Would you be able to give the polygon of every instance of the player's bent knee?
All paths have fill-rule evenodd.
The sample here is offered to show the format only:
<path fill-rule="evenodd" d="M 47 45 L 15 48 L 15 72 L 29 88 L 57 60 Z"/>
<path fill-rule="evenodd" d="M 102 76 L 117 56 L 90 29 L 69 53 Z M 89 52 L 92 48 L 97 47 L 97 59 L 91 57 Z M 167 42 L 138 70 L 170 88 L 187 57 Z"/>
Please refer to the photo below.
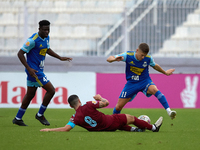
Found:
<path fill-rule="evenodd" d="M 126 113 L 127 120 L 127 124 L 131 124 L 135 121 L 134 116 L 127 114 Z"/>

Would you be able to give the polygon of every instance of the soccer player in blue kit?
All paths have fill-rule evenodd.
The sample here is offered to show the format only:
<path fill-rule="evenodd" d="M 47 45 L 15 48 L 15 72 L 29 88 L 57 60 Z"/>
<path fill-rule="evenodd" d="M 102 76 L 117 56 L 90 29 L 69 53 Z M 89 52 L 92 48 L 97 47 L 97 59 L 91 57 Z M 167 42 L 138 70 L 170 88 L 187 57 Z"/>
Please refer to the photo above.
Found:
<path fill-rule="evenodd" d="M 136 51 L 129 51 L 113 56 L 108 56 L 107 61 L 111 63 L 115 61 L 124 61 L 126 64 L 126 78 L 127 82 L 119 97 L 118 101 L 113 111 L 113 114 L 119 114 L 124 106 L 127 104 L 125 103 L 132 101 L 137 94 L 137 93 L 141 91 L 142 92 L 148 97 L 152 95 L 154 95 L 159 101 L 166 110 L 169 116 L 173 119 L 176 117 L 176 111 L 171 110 L 169 106 L 165 96 L 158 90 L 156 86 L 152 81 L 149 75 L 149 66 L 153 67 L 156 70 L 168 76 L 172 74 L 175 70 L 176 69 L 170 69 L 166 71 L 162 69 L 159 65 L 155 63 L 152 57 L 153 56 L 148 55 L 149 50 L 149 46 L 145 43 L 141 43 Z"/>
<path fill-rule="evenodd" d="M 44 67 L 44 63 L 46 55 L 47 54 L 58 59 L 62 61 L 70 61 L 73 59 L 69 57 L 61 57 L 50 48 L 49 42 L 50 22 L 47 20 L 43 20 L 39 22 L 39 29 L 38 33 L 34 33 L 30 38 L 28 38 L 26 42 L 19 51 L 18 53 L 18 57 L 23 65 L 25 66 L 25 71 L 27 75 L 27 90 L 26 94 L 23 99 L 22 103 L 15 118 L 14 118 L 12 122 L 17 125 L 22 126 L 28 126 L 23 122 L 22 118 L 25 112 L 31 101 L 34 97 L 37 89 L 39 87 L 41 87 L 46 90 L 46 93 L 43 99 L 43 101 L 38 112 L 37 114 L 36 112 L 35 118 L 40 121 L 43 125 L 50 125 L 50 124 L 43 115 L 48 105 L 55 93 L 55 88 L 47 78 L 47 77 L 43 72 Z M 28 60 L 26 60 L 24 55 L 26 52 L 27 59 Z"/>

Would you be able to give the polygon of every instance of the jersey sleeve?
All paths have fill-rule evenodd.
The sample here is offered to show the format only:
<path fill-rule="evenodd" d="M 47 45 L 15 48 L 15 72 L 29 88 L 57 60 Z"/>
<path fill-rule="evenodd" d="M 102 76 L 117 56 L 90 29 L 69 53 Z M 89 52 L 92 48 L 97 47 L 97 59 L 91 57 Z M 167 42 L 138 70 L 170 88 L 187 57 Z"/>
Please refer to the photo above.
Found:
<path fill-rule="evenodd" d="M 121 60 L 125 62 L 127 57 L 127 53 L 125 52 L 120 54 L 115 55 L 115 58 L 119 56 L 123 56 L 124 58 L 125 59 Z"/>
<path fill-rule="evenodd" d="M 150 66 L 153 67 L 154 67 L 156 63 L 155 63 L 153 58 L 152 57 L 151 55 Z"/>
<path fill-rule="evenodd" d="M 22 48 L 21 48 L 24 52 L 29 53 L 30 50 L 34 47 L 35 47 L 35 42 L 32 38 L 28 38 L 30 39 L 27 39 L 26 43 L 23 44 Z"/>
<path fill-rule="evenodd" d="M 69 125 L 73 128 L 75 127 L 75 124 L 72 122 L 70 121 L 66 124 Z"/>
<path fill-rule="evenodd" d="M 74 120 L 75 114 L 73 115 L 72 116 L 67 124 L 68 125 L 69 125 L 73 128 L 74 128 L 76 124 L 75 124 Z"/>

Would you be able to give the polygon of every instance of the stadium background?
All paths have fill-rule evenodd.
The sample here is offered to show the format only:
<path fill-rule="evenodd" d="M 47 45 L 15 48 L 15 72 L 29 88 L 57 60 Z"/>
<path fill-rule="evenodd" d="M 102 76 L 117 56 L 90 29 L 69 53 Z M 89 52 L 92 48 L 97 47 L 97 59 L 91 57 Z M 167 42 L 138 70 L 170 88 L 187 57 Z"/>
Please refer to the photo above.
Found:
<path fill-rule="evenodd" d="M 124 71 L 124 63 L 120 62 L 110 64 L 106 62 L 106 58 L 110 55 L 117 54 L 129 50 L 135 50 L 141 41 L 149 44 L 151 53 L 155 61 L 165 69 L 176 68 L 175 75 L 167 77 L 156 72 L 150 68 L 150 72 L 154 82 L 158 87 L 166 96 L 170 104 L 174 108 L 200 108 L 199 88 L 200 58 L 200 15 L 199 0 L 100 0 L 87 0 L 83 1 L 79 0 L 34 0 L 30 1 L 22 0 L 0 0 L 0 103 L 0 107 L 19 107 L 21 98 L 23 97 L 23 91 L 26 87 L 24 68 L 18 59 L 16 55 L 21 46 L 29 36 L 38 31 L 38 22 L 43 19 L 47 19 L 51 22 L 50 47 L 60 55 L 73 57 L 73 62 L 63 62 L 47 56 L 45 63 L 45 72 L 54 85 L 58 87 L 57 104 L 55 98 L 49 106 L 54 108 L 69 107 L 64 102 L 63 97 L 65 91 L 59 91 L 59 88 L 66 87 L 66 95 L 77 93 L 83 100 L 90 100 L 94 94 L 99 93 L 115 103 L 125 82 Z M 134 101 L 139 104 L 133 105 L 130 104 L 126 107 L 133 108 L 162 108 L 156 100 L 151 101 L 139 94 Z M 183 91 L 188 88 L 186 78 L 191 80 L 191 87 L 186 95 L 191 93 L 193 97 L 186 99 L 192 101 L 195 105 L 185 106 L 180 96 Z M 42 92 L 41 90 L 39 96 L 37 103 L 29 106 L 32 107 L 38 107 Z M 197 84 L 196 88 L 192 89 L 193 84 Z M 153 106 L 150 106 L 149 102 L 153 102 Z M 146 101 L 144 106 L 142 99 Z"/>

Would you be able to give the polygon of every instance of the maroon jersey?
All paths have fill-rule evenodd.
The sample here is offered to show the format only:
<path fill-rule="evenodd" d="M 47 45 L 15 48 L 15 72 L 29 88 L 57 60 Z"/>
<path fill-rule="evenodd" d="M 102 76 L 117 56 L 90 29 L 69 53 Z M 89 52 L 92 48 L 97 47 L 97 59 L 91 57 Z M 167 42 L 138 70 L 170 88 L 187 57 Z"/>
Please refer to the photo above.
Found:
<path fill-rule="evenodd" d="M 123 114 L 106 115 L 101 112 L 95 109 L 99 108 L 99 102 L 97 101 L 90 101 L 85 104 L 86 105 L 81 106 L 77 109 L 75 114 L 70 118 L 70 122 L 69 126 L 72 123 L 76 125 L 78 125 L 88 130 L 89 131 L 114 131 L 118 129 L 119 129 L 125 125 L 126 125 L 127 121 L 126 116 Z"/>

